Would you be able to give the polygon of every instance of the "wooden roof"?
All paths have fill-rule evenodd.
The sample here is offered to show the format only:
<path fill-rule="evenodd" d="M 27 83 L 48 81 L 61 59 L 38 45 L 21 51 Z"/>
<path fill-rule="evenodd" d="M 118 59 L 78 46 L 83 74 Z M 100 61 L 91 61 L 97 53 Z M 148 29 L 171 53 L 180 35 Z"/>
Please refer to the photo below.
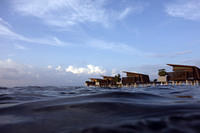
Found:
<path fill-rule="evenodd" d="M 91 80 L 101 80 L 103 79 L 95 78 L 88 78 Z"/>
<path fill-rule="evenodd" d="M 115 78 L 112 76 L 108 76 L 100 75 L 104 78 Z"/>
<path fill-rule="evenodd" d="M 136 75 L 143 75 L 148 76 L 148 75 L 140 73 L 131 72 L 123 71 L 123 73 Z"/>
<path fill-rule="evenodd" d="M 173 67 L 184 67 L 193 68 L 197 68 L 200 69 L 198 67 L 194 66 L 187 65 L 183 65 L 171 64 L 166 64 Z"/>

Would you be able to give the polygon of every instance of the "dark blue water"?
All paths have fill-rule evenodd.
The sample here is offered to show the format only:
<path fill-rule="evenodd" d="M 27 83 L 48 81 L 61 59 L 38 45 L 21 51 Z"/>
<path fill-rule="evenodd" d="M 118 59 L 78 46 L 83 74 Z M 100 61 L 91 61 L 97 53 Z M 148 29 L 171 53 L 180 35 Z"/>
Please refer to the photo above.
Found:
<path fill-rule="evenodd" d="M 30 86 L 28 87 L 0 88 L 0 133 L 136 133 L 161 133 L 159 132 L 168 133 L 182 133 L 187 132 L 191 133 L 200 132 L 200 87 L 184 86 L 162 86 L 142 88 L 123 88 L 119 89 L 99 88 L 75 87 L 44 87 Z"/>

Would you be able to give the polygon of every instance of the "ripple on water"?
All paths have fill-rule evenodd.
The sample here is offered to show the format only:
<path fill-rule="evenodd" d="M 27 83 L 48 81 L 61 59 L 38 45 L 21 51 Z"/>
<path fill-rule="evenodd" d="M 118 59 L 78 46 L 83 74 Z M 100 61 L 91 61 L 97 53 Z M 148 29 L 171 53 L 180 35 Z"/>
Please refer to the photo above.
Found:
<path fill-rule="evenodd" d="M 145 132 L 154 133 L 170 133 L 174 132 L 179 133 L 189 132 L 193 133 L 200 131 L 200 87 L 172 86 L 168 86 L 164 87 L 160 86 L 156 87 L 138 88 L 121 88 L 117 89 L 105 88 L 72 87 L 56 87 L 48 86 L 46 87 L 30 86 L 28 87 L 18 87 L 14 88 L 0 89 L 0 133 L 30 133 L 34 132 L 41 133 L 45 132 L 46 133 L 54 132 L 63 133 L 132 133 L 136 132 L 147 133 Z"/>

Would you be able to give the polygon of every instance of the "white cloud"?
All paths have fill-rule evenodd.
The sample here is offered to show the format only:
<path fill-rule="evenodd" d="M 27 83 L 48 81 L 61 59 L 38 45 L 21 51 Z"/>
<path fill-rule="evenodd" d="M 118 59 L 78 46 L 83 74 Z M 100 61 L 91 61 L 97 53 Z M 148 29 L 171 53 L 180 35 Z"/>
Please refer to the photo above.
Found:
<path fill-rule="evenodd" d="M 17 44 L 15 44 L 15 48 L 19 50 L 26 50 L 27 48 L 21 45 Z"/>
<path fill-rule="evenodd" d="M 58 46 L 62 46 L 71 45 L 68 43 L 66 43 L 60 40 L 56 37 L 40 38 L 29 38 L 15 32 L 10 28 L 11 27 L 7 25 L 9 24 L 1 18 L 0 19 L 0 37 L 3 37 L 9 40 L 11 39 L 13 40 L 17 40 L 35 44 L 42 44 L 47 45 Z"/>
<path fill-rule="evenodd" d="M 47 66 L 48 69 L 52 69 L 53 67 L 50 65 Z"/>
<path fill-rule="evenodd" d="M 0 20 L 0 24 L 6 25 L 7 27 L 11 27 L 11 26 L 8 22 L 4 21 L 1 17 Z"/>
<path fill-rule="evenodd" d="M 132 7 L 130 8 L 125 7 L 122 9 L 108 9 L 108 6 L 105 5 L 108 3 L 108 0 L 36 0 L 32 1 L 22 0 L 17 0 L 19 1 L 14 1 L 14 9 L 18 12 L 24 15 L 30 15 L 38 18 L 43 20 L 48 24 L 61 27 L 65 27 L 70 25 L 74 25 L 79 23 L 90 22 L 99 23 L 105 26 L 107 26 L 110 24 L 110 20 L 118 19 L 119 15 L 121 20 L 122 19 L 126 17 L 130 12 Z M 137 7 L 139 5 L 132 5 L 133 7 Z M 136 9 L 138 8 L 133 8 Z"/>
<path fill-rule="evenodd" d="M 70 67 L 66 68 L 66 72 L 70 72 L 76 74 L 104 74 L 106 72 L 103 68 L 102 70 L 99 66 L 90 65 L 87 65 L 87 67 L 82 67 L 78 68 L 73 66 L 68 66 Z"/>
<path fill-rule="evenodd" d="M 71 44 L 69 43 L 67 43 L 62 41 L 56 37 L 49 37 L 51 38 L 46 38 L 42 39 L 44 38 L 40 38 L 34 39 L 36 38 L 32 39 L 32 38 L 27 41 L 31 43 L 42 44 L 54 46 L 66 46 Z"/>
<path fill-rule="evenodd" d="M 62 71 L 62 67 L 60 66 L 58 66 L 54 69 L 57 71 Z"/>
<path fill-rule="evenodd" d="M 146 54 L 138 49 L 135 48 L 129 45 L 122 43 L 108 42 L 101 40 L 94 40 L 88 43 L 89 45 L 89 46 L 100 49 L 104 50 L 108 50 L 121 53 L 131 54 L 141 56 L 146 55 Z"/>
<path fill-rule="evenodd" d="M 125 9 L 120 12 L 119 11 L 118 17 L 119 15 L 118 19 L 121 20 L 125 18 L 132 13 L 136 14 L 137 12 L 137 14 L 143 12 L 145 6 L 149 5 L 145 3 L 142 4 L 144 5 L 131 6 L 133 7 L 129 6 L 131 7 L 126 7 Z"/>
<path fill-rule="evenodd" d="M 10 29 L 8 25 L 6 23 L 8 22 L 6 22 L 1 18 L 0 17 L 1 22 L 0 20 L 0 36 L 5 36 L 9 38 L 14 39 L 24 40 L 25 38 L 22 36 L 18 34 L 17 34 L 11 30 Z"/>
<path fill-rule="evenodd" d="M 181 0 L 183 1 L 178 0 L 178 1 L 176 0 L 175 3 L 168 4 L 166 7 L 166 12 L 171 16 L 176 17 L 180 17 L 185 19 L 194 20 L 200 20 L 200 0 Z"/>
<path fill-rule="evenodd" d="M 187 50 L 185 51 L 173 52 L 169 53 L 171 52 L 166 53 L 162 53 L 160 54 L 156 53 L 148 55 L 151 57 L 162 58 L 172 58 L 181 56 L 190 54 L 193 52 L 191 50 Z"/>
<path fill-rule="evenodd" d="M 130 14 L 128 13 L 131 13 L 132 9 L 131 8 L 127 8 L 119 14 L 119 19 L 123 19 Z"/>

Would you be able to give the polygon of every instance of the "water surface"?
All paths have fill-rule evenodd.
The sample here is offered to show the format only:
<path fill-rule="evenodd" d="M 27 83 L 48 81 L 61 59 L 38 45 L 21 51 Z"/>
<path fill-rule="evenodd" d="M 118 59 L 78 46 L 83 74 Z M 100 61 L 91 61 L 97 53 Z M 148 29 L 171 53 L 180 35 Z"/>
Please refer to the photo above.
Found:
<path fill-rule="evenodd" d="M 0 88 L 0 132 L 3 133 L 132 133 L 137 132 L 146 133 L 157 132 L 170 133 L 174 132 L 179 133 L 189 132 L 193 133 L 200 131 L 200 87 L 188 86 L 163 86 L 140 88 L 122 88 L 118 89 L 102 88 L 74 87 L 54 87 L 50 86 L 46 87 L 30 86 L 28 87 Z"/>

